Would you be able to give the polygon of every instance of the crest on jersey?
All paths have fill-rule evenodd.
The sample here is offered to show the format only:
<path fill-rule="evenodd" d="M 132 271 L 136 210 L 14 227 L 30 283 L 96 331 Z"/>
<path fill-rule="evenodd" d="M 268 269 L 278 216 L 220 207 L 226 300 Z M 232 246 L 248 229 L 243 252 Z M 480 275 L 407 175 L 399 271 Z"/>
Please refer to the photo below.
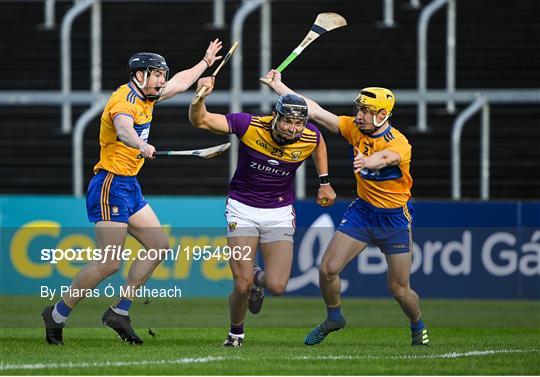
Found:
<path fill-rule="evenodd" d="M 231 230 L 231 232 L 235 230 L 237 226 L 237 223 L 235 222 L 231 222 L 229 223 L 228 224 L 228 228 L 230 232 Z"/>
<path fill-rule="evenodd" d="M 292 153 L 291 151 L 291 156 L 292 160 L 297 161 L 299 160 L 301 155 L 301 151 L 293 151 Z"/>

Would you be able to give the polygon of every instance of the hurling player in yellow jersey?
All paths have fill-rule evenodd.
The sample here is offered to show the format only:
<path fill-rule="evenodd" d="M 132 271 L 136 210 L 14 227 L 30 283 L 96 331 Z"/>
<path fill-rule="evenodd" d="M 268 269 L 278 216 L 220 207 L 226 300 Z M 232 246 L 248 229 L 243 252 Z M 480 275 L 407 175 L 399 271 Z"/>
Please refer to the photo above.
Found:
<path fill-rule="evenodd" d="M 244 339 L 244 320 L 247 308 L 254 314 L 259 313 L 262 307 L 265 287 L 274 295 L 283 295 L 289 278 L 293 260 L 293 238 L 295 230 L 294 194 L 293 185 L 296 170 L 307 159 L 312 156 L 321 181 L 316 202 L 324 207 L 332 205 L 336 196 L 329 182 L 326 144 L 318 129 L 308 121 L 308 111 L 306 101 L 298 95 L 284 94 L 279 99 L 271 116 L 259 116 L 247 113 L 218 114 L 207 111 L 204 99 L 190 106 L 189 114 L 190 122 L 196 127 L 220 134 L 234 134 L 239 138 L 238 161 L 234 175 L 230 182 L 225 214 L 227 221 L 227 243 L 231 249 L 238 250 L 229 261 L 234 281 L 234 287 L 229 297 L 230 327 L 227 338 L 222 345 L 226 347 L 240 347 Z M 214 85 L 212 78 L 201 78 L 197 86 L 207 86 L 205 96 L 209 95 Z M 259 245 L 265 265 L 265 271 L 254 265 L 256 250 Z"/>
<path fill-rule="evenodd" d="M 84 292 L 90 291 L 106 278 L 119 270 L 121 264 L 120 253 L 128 232 L 147 249 L 169 249 L 169 243 L 157 217 L 144 198 L 136 176 L 145 161 L 137 156 L 141 153 L 144 158 L 152 158 L 156 149 L 148 141 L 154 105 L 159 101 L 170 98 L 188 89 L 209 66 L 222 57 L 217 55 L 223 44 L 217 39 L 210 43 L 202 60 L 191 68 L 177 73 L 167 82 L 169 69 L 162 55 L 145 52 L 134 54 L 128 61 L 129 82 L 117 88 L 108 101 L 101 117 L 100 140 L 100 159 L 94 168 L 95 175 L 89 184 L 86 200 L 88 219 L 95 224 L 95 232 L 98 249 L 102 252 L 102 259 L 90 261 L 74 278 L 69 292 L 56 305 L 45 308 L 42 314 L 46 329 L 46 341 L 50 344 L 63 344 L 63 326 L 70 312 L 84 296 Z M 132 344 L 143 344 L 131 326 L 129 311 L 136 289 L 145 283 L 161 260 L 136 259 L 130 267 L 126 281 L 124 293 L 102 316 L 102 322 L 116 331 L 122 340 Z M 112 249 L 119 249 L 113 255 Z"/>
<path fill-rule="evenodd" d="M 338 116 L 324 109 L 312 100 L 304 97 L 308 105 L 310 119 L 334 133 L 340 134 L 355 150 L 353 165 L 357 186 L 357 199 L 351 203 L 327 248 L 322 259 L 319 272 L 320 289 L 327 307 L 327 318 L 307 335 L 304 342 L 307 346 L 319 343 L 331 332 L 345 327 L 346 321 L 341 311 L 340 282 L 339 274 L 345 266 L 369 245 L 377 246 L 384 254 L 388 265 L 387 279 L 390 291 L 410 321 L 412 345 L 429 345 L 428 333 L 422 321 L 418 295 L 411 288 L 409 282 L 412 260 L 412 207 L 410 203 L 412 180 L 409 170 L 411 158 L 411 147 L 406 137 L 389 123 L 395 101 L 393 93 L 386 88 L 372 87 L 362 89 L 354 102 L 354 116 Z M 268 85 L 279 94 L 294 92 L 281 81 L 281 73 L 272 69 L 265 77 L 273 79 Z"/>

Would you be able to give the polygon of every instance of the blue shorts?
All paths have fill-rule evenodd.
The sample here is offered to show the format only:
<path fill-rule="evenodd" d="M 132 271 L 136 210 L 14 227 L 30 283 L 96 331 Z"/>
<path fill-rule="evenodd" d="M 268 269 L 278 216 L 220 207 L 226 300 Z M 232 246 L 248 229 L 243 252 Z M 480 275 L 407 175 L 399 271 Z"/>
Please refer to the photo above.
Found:
<path fill-rule="evenodd" d="M 406 208 L 377 208 L 359 198 L 349 205 L 337 230 L 357 240 L 380 248 L 383 253 L 390 254 L 406 253 L 413 250 L 412 235 L 412 217 L 413 209 L 412 205 L 408 203 Z"/>
<path fill-rule="evenodd" d="M 144 207 L 147 203 L 142 194 L 141 188 L 135 176 L 124 176 L 116 175 L 105 170 L 100 170 L 92 179 L 89 185 L 86 197 L 87 214 L 90 222 L 109 221 L 128 223 L 129 217 Z"/>

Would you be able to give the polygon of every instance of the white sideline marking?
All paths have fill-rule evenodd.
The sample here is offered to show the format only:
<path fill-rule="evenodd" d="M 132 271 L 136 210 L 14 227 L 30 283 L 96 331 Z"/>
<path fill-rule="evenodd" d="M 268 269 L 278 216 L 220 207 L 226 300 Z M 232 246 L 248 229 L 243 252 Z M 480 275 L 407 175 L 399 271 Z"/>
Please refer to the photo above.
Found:
<path fill-rule="evenodd" d="M 224 357 L 220 357 L 208 356 L 209 357 L 186 358 L 167 360 L 118 361 L 67 363 L 51 363 L 21 364 L 6 364 L 0 363 L 0 371 L 9 370 L 24 370 L 72 368 L 111 367 L 125 366 L 154 365 L 188 364 L 193 363 L 204 363 L 227 360 L 231 360 Z M 361 359 L 398 360 L 429 359 L 450 359 L 466 357 L 483 356 L 487 356 L 505 353 L 519 353 L 540 352 L 536 349 L 503 349 L 499 350 L 470 351 L 461 353 L 456 352 L 434 355 L 412 355 L 390 356 L 358 355 L 338 355 L 316 356 L 302 356 L 286 358 L 288 360 L 363 360 Z"/>
<path fill-rule="evenodd" d="M 460 353 L 454 352 L 436 355 L 413 355 L 391 356 L 352 355 L 354 356 L 346 355 L 322 356 L 301 356 L 290 358 L 293 360 L 344 360 L 367 359 L 383 359 L 400 360 L 423 359 L 448 359 L 479 356 L 487 356 L 504 353 L 514 353 L 537 352 L 539 351 L 536 349 L 503 349 L 499 350 L 494 350 L 472 351 Z"/>
<path fill-rule="evenodd" d="M 180 364 L 201 363 L 205 363 L 224 360 L 224 357 L 219 357 L 207 356 L 209 357 L 186 358 L 167 360 L 156 360 L 134 361 L 106 361 L 102 362 L 58 363 L 17 364 L 0 364 L 0 370 L 17 370 L 24 369 L 29 370 L 53 368 L 51 369 L 66 368 L 80 368 L 103 367 L 133 366 L 142 365 L 159 365 Z"/>

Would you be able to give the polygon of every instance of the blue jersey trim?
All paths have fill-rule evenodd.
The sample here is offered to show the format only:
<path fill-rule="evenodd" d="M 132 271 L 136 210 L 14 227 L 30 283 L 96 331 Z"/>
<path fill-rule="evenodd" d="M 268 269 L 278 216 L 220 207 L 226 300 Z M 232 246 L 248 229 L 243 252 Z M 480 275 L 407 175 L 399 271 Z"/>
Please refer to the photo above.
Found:
<path fill-rule="evenodd" d="M 144 101 L 145 101 L 145 98 L 140 95 L 139 94 L 135 88 L 133 88 L 132 84 L 131 86 L 131 82 L 130 82 L 127 84 L 128 86 L 132 91 L 132 93 L 140 99 Z"/>
<path fill-rule="evenodd" d="M 393 126 L 389 126 L 384 132 L 378 135 L 373 136 L 369 135 L 368 136 L 368 137 L 373 138 L 378 138 L 382 137 L 386 135 L 391 131 L 392 127 Z"/>
<path fill-rule="evenodd" d="M 129 92 L 126 98 L 127 101 L 133 104 L 135 104 L 136 98 L 133 92 Z"/>

